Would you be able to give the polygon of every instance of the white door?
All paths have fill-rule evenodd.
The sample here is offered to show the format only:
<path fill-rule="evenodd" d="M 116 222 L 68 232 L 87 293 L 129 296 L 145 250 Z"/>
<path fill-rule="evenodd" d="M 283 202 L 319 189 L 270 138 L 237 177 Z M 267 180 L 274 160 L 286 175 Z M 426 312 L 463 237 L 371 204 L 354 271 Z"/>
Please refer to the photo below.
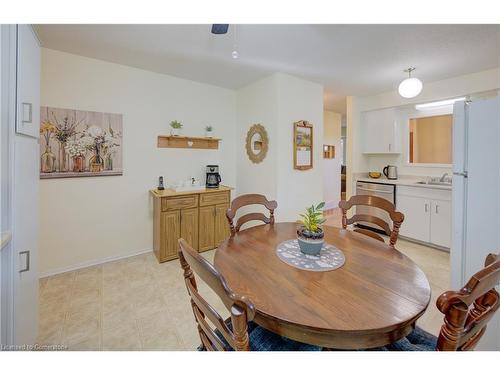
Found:
<path fill-rule="evenodd" d="M 430 242 L 436 245 L 445 247 L 450 248 L 451 244 L 451 226 L 452 208 L 451 201 L 438 200 L 431 201 L 430 238 Z"/>
<path fill-rule="evenodd" d="M 404 221 L 401 226 L 400 233 L 403 236 L 422 241 L 429 242 L 430 238 L 430 201 L 424 198 L 404 195 L 397 195 L 397 210 L 404 214 Z"/>

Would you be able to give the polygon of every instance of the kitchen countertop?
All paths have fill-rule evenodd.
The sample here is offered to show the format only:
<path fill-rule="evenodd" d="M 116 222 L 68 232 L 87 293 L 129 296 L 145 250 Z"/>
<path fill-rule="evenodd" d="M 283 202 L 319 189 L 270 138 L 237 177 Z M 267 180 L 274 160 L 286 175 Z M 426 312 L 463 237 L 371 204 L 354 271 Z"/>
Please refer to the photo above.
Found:
<path fill-rule="evenodd" d="M 194 194 L 210 193 L 217 192 L 221 192 L 233 190 L 233 188 L 224 185 L 220 185 L 219 188 L 208 188 L 204 187 L 198 190 L 180 191 L 176 192 L 175 190 L 167 188 L 164 190 L 153 189 L 149 191 L 153 196 L 158 198 L 165 197 L 182 196 Z"/>
<path fill-rule="evenodd" d="M 420 187 L 421 188 L 432 189 L 447 190 L 452 191 L 452 186 L 435 185 L 425 184 L 420 184 L 416 182 L 421 181 L 428 180 L 428 177 L 401 177 L 395 180 L 391 180 L 383 177 L 377 179 L 368 177 L 358 177 L 355 181 L 366 182 L 378 183 L 385 184 L 390 184 L 402 186 Z"/>

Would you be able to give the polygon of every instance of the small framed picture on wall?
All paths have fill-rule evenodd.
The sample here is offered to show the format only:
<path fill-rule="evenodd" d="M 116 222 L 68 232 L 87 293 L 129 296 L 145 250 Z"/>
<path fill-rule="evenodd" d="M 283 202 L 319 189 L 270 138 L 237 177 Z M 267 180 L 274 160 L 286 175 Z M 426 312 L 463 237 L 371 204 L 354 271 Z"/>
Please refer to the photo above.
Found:
<path fill-rule="evenodd" d="M 302 120 L 294 123 L 294 169 L 301 170 L 307 170 L 313 168 L 313 125 L 306 121 Z"/>

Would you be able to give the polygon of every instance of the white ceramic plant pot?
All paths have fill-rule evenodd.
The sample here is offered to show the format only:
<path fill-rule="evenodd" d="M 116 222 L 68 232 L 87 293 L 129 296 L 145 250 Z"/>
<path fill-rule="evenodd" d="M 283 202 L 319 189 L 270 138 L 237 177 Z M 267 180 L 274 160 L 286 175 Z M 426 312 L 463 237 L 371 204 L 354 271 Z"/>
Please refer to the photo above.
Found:
<path fill-rule="evenodd" d="M 173 136 L 179 136 L 180 134 L 180 129 L 178 128 L 171 128 L 171 133 L 169 133 Z"/>
<path fill-rule="evenodd" d="M 212 138 L 213 136 L 213 131 L 206 131 L 205 136 L 208 138 Z"/>

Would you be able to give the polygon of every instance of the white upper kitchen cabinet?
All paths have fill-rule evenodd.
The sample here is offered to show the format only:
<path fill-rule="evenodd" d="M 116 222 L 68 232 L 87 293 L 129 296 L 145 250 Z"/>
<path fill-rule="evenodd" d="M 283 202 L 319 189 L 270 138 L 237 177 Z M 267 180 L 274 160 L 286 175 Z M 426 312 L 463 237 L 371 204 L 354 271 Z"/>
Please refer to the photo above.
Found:
<path fill-rule="evenodd" d="M 399 154 L 401 151 L 401 137 L 397 122 L 396 109 L 392 108 L 366 112 L 362 113 L 361 120 L 362 152 L 368 154 Z"/>

